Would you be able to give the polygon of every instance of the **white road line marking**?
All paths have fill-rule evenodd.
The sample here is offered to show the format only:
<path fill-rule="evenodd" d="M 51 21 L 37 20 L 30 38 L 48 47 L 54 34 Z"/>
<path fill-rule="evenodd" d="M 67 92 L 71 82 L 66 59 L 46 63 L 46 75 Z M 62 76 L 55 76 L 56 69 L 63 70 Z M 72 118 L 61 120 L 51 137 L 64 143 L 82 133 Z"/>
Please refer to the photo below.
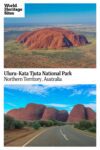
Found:
<path fill-rule="evenodd" d="M 23 145 L 23 147 L 28 145 L 28 144 L 39 136 L 43 133 L 47 131 L 49 129 L 46 129 L 42 131 L 38 134 L 32 138 Z"/>
<path fill-rule="evenodd" d="M 60 132 L 62 136 L 63 136 L 66 141 L 69 141 L 68 137 L 63 133 L 62 129 L 60 129 Z"/>

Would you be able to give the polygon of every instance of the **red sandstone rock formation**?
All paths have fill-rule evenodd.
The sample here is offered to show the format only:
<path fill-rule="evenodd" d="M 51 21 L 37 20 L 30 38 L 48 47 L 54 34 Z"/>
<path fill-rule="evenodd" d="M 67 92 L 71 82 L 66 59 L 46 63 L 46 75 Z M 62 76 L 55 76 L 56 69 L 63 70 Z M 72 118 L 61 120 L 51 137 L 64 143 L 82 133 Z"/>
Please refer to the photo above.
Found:
<path fill-rule="evenodd" d="M 57 118 L 58 110 L 57 110 L 53 108 L 46 108 L 43 114 L 42 119 L 43 120 L 48 120 L 52 119 L 57 120 Z"/>
<path fill-rule="evenodd" d="M 30 32 L 28 32 L 24 33 L 17 38 L 16 41 L 21 43 L 28 47 L 28 49 L 32 50 L 37 49 L 60 49 L 73 46 L 79 46 L 87 44 L 88 42 L 85 36 L 83 35 L 78 35 L 71 31 L 60 28 L 43 28 L 45 29 L 40 29 Z"/>
<path fill-rule="evenodd" d="M 18 109 L 14 109 L 8 112 L 7 115 L 8 115 L 18 120 L 31 120 L 29 121 L 41 119 L 42 115 L 44 111 L 45 107 L 44 105 L 34 104 L 30 104 L 28 105 L 24 108 Z"/>
<path fill-rule="evenodd" d="M 91 108 L 87 107 L 85 108 L 86 110 L 87 120 L 94 121 L 96 118 L 96 114 Z"/>
<path fill-rule="evenodd" d="M 91 108 L 87 108 L 82 105 L 79 104 L 75 106 L 70 113 L 68 120 L 68 122 L 72 122 L 72 123 L 74 122 L 78 122 L 82 120 L 87 120 L 94 121 L 96 118 L 96 114 Z"/>
<path fill-rule="evenodd" d="M 28 104 L 25 108 L 15 109 L 11 110 L 6 114 L 16 119 L 17 120 L 22 120 L 27 121 L 27 120 L 29 121 L 38 120 L 42 119 L 40 120 L 48 120 L 52 119 L 61 121 L 65 122 L 66 121 L 74 123 L 74 122 L 78 122 L 82 120 L 87 120 L 94 121 L 96 118 L 96 113 L 90 108 L 84 107 L 83 105 L 79 104 L 75 106 L 74 107 L 68 116 L 68 112 L 64 110 L 62 111 L 56 110 L 58 109 L 50 108 L 45 107 L 47 106 L 36 104 Z"/>
<path fill-rule="evenodd" d="M 70 113 L 68 120 L 68 122 L 78 122 L 82 120 L 86 119 L 85 113 L 85 109 L 83 105 L 78 104 L 78 105 L 75 106 Z"/>
<path fill-rule="evenodd" d="M 67 121 L 69 115 L 67 111 L 63 110 L 61 111 L 59 111 L 57 115 L 57 120 L 65 122 L 66 121 Z"/>

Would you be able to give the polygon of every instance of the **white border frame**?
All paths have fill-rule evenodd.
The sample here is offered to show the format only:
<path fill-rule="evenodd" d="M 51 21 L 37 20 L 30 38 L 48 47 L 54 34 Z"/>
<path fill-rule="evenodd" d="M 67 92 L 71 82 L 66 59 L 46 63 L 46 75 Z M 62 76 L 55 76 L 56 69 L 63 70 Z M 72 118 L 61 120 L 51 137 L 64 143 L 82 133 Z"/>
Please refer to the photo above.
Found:
<path fill-rule="evenodd" d="M 96 149 L 100 149 L 100 139 L 99 141 L 100 133 L 100 107 L 100 72 L 100 44 L 99 46 L 100 38 L 100 5 L 99 0 L 68 0 L 52 0 L 54 1 L 48 0 L 20 0 L 22 1 L 16 0 L 3 0 L 5 1 L 0 1 L 0 11 L 1 9 L 0 18 L 0 27 L 1 31 L 0 42 L 1 47 L 0 56 L 0 77 L 1 81 L 0 88 L 0 119 L 1 117 L 0 130 L 1 135 L 0 142 L 0 149 L 9 150 L 14 150 L 23 149 L 30 150 L 34 148 L 35 149 L 40 149 L 38 148 L 45 149 L 50 149 L 54 150 L 55 148 L 60 149 L 65 149 L 67 148 L 69 150 L 75 149 L 75 150 L 79 149 L 80 150 L 80 147 L 46 147 L 27 147 L 3 147 L 4 143 L 3 144 L 4 138 L 3 121 L 3 112 L 4 114 L 3 107 L 3 98 L 4 100 L 3 93 L 3 85 L 4 87 L 3 77 L 4 67 L 3 69 L 4 63 L 3 59 L 4 57 L 3 51 L 4 47 L 4 43 L 3 38 L 4 40 L 3 31 L 4 33 L 3 20 L 3 3 L 6 2 L 10 2 L 15 3 L 13 2 L 28 3 L 96 3 L 97 5 L 97 16 L 96 14 L 97 20 L 96 19 L 97 27 L 97 40 L 97 47 L 96 51 L 97 55 L 96 54 L 97 62 L 97 68 L 95 69 L 84 69 L 84 72 L 82 75 L 82 78 L 86 77 L 87 79 L 88 77 L 88 83 L 93 83 L 97 85 L 97 146 L 95 147 L 81 147 L 81 149 L 85 149 L 84 148 L 87 150 L 91 149 L 95 150 Z M 80 69 L 75 69 L 75 73 L 77 77 L 77 79 L 74 79 L 74 83 L 75 81 L 77 85 L 78 84 L 77 82 L 79 78 L 79 71 L 80 73 L 83 69 L 82 68 Z M 92 78 L 94 80 L 91 80 L 91 76 Z M 86 73 L 89 71 L 89 74 Z M 69 83 L 72 84 L 72 83 L 73 82 Z M 72 70 L 71 68 L 70 70 Z M 66 84 L 68 84 L 67 82 Z"/>

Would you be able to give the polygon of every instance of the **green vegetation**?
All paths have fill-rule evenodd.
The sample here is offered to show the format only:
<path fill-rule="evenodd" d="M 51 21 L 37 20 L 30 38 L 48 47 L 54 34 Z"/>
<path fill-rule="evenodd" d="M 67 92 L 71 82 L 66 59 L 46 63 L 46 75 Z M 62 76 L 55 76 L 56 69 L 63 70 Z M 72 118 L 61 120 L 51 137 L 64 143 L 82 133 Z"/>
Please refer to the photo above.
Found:
<path fill-rule="evenodd" d="M 40 128 L 41 127 L 46 127 L 57 126 L 61 126 L 67 124 L 65 123 L 60 121 L 54 120 L 49 120 L 45 121 L 43 120 L 29 121 L 20 121 L 16 120 L 11 117 L 7 115 L 4 115 L 4 129 L 7 130 L 16 129 L 20 129 L 24 127 L 30 127 L 36 129 L 36 130 Z"/>
<path fill-rule="evenodd" d="M 24 125 L 23 122 L 15 120 L 11 117 L 6 115 L 4 117 L 4 129 L 6 130 L 15 129 L 19 129 L 23 128 Z"/>
<path fill-rule="evenodd" d="M 96 133 L 96 127 L 92 127 L 88 129 L 88 131 Z"/>
<path fill-rule="evenodd" d="M 42 121 L 39 121 L 41 126 L 44 127 L 49 127 L 54 125 L 54 122 L 51 120 L 47 120 L 49 121 L 40 120 Z"/>
<path fill-rule="evenodd" d="M 96 121 L 92 122 L 85 120 L 81 121 L 79 123 L 75 123 L 74 126 L 76 128 L 83 130 L 87 130 L 91 132 L 96 132 Z"/>
<path fill-rule="evenodd" d="M 4 129 L 6 130 L 10 129 L 14 129 L 14 119 L 13 118 L 6 115 L 4 117 Z"/>
<path fill-rule="evenodd" d="M 33 122 L 32 127 L 35 129 L 39 129 L 41 126 L 39 122 L 37 121 L 38 122 Z"/>
<path fill-rule="evenodd" d="M 24 123 L 22 121 L 18 121 L 16 120 L 15 119 L 14 124 L 15 129 L 20 129 L 24 127 Z"/>
<path fill-rule="evenodd" d="M 67 124 L 61 121 L 54 120 L 50 120 L 44 121 L 45 120 L 40 120 L 39 122 L 42 127 L 45 126 L 45 127 L 56 126 L 56 125 L 61 126 Z"/>
<path fill-rule="evenodd" d="M 37 120 L 39 121 L 34 121 L 32 125 L 33 128 L 38 129 L 41 127 L 46 127 L 57 126 L 61 126 L 67 124 L 65 123 L 60 121 L 54 120 L 46 120 L 48 121 L 41 120 Z"/>

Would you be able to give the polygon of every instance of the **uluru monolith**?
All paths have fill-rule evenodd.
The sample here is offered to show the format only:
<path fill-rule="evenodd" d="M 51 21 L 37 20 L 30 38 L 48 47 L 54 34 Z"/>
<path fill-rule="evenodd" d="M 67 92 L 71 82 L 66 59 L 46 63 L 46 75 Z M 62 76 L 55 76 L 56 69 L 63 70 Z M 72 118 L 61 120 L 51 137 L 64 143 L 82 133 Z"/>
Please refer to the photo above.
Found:
<path fill-rule="evenodd" d="M 80 35 L 75 33 L 72 31 L 67 30 L 62 28 L 58 28 L 52 27 L 54 28 L 46 28 L 35 30 L 30 32 L 26 32 L 21 35 L 18 37 L 17 37 L 16 41 L 23 44 L 24 45 L 30 50 L 43 49 L 60 49 L 67 48 L 75 46 L 80 46 L 88 44 L 88 40 L 87 39 L 84 35 Z"/>

